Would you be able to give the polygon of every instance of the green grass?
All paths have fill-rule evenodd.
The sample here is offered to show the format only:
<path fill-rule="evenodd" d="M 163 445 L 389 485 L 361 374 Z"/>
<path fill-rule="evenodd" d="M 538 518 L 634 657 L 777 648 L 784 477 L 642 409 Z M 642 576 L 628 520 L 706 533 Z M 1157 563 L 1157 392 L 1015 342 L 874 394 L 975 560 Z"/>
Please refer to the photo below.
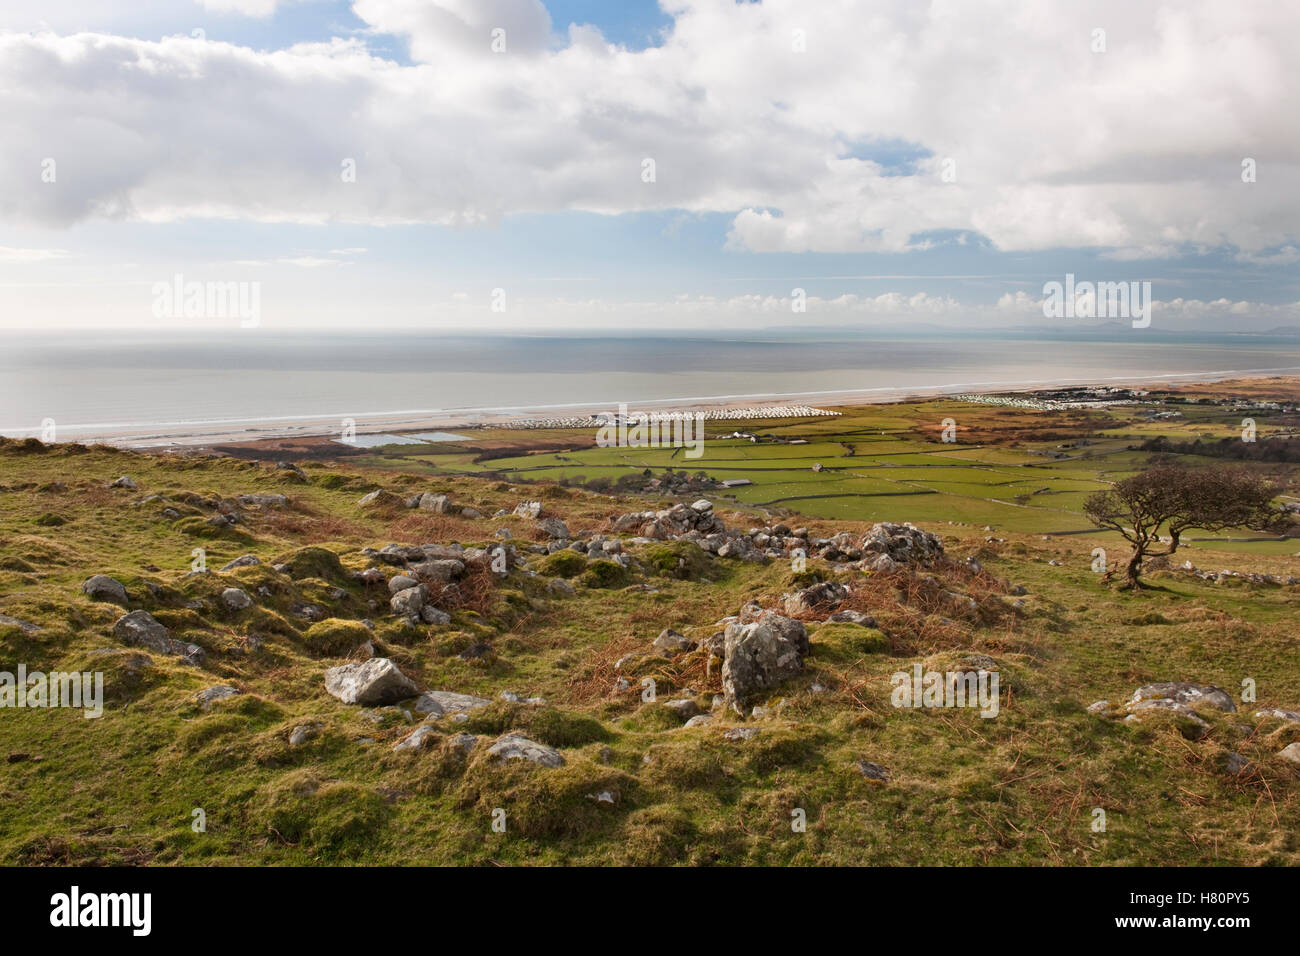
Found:
<path fill-rule="evenodd" d="M 1300 729 L 1250 717 L 1258 707 L 1300 708 L 1297 588 L 1208 583 L 1179 573 L 1154 573 L 1141 593 L 1108 590 L 1090 569 L 1094 546 L 1120 551 L 1118 539 L 1094 532 L 1043 539 L 1046 532 L 1087 529 L 1077 510 L 1088 490 L 1140 467 L 1124 422 L 1071 461 L 1031 455 L 1060 443 L 942 447 L 913 431 L 940 418 L 990 414 L 946 401 L 851 410 L 844 418 L 777 427 L 815 440 L 805 447 L 712 442 L 699 462 L 668 462 L 665 452 L 597 448 L 477 463 L 463 447 L 306 466 L 306 485 L 264 464 L 57 447 L 40 453 L 0 445 L 0 612 L 41 626 L 36 635 L 0 625 L 0 669 L 102 669 L 109 703 L 98 721 L 69 710 L 2 710 L 7 761 L 0 765 L 0 861 L 11 864 L 798 864 L 1300 864 L 1300 779 L 1274 756 Z M 757 476 L 755 486 L 712 497 L 728 526 L 758 526 L 786 509 L 819 534 L 905 519 L 940 533 L 954 557 L 976 556 L 993 578 L 1025 587 L 1024 607 L 992 623 L 935 615 L 879 590 L 859 571 L 843 578 L 866 588 L 882 628 L 816 624 L 804 672 L 772 693 L 757 738 L 728 742 L 729 716 L 690 731 L 661 701 L 689 696 L 706 709 L 719 687 L 716 668 L 650 657 L 615 673 L 614 660 L 641 652 L 668 626 L 700 641 L 749 599 L 773 607 L 794 582 L 790 566 L 718 560 L 685 543 L 634 546 L 643 571 L 626 576 L 557 556 L 533 562 L 536 578 L 517 570 L 444 628 L 408 627 L 388 614 L 386 588 L 366 588 L 350 575 L 372 563 L 360 550 L 401 541 L 489 545 L 506 526 L 521 547 L 532 539 L 527 520 L 365 513 L 355 501 L 376 486 L 405 495 L 437 490 L 488 515 L 534 496 L 576 530 L 667 501 L 563 490 L 549 481 L 646 466 Z M 399 710 L 350 708 L 324 693 L 322 675 L 366 637 L 424 685 L 494 699 L 462 725 L 445 720 L 425 750 L 392 752 L 413 726 Z M 1150 680 L 1196 680 L 1238 692 L 1251 678 L 1259 697 L 1193 743 L 1171 719 L 1125 725 L 1085 713 L 1094 699 L 1122 700 Z M 971 652 L 996 657 L 1006 678 L 1000 715 L 891 708 L 890 675 Z M 87 599 L 79 585 L 94 572 L 118 577 L 139 606 L 209 652 L 202 670 L 150 652 L 153 667 L 135 668 L 110 632 L 122 609 Z M 1197 566 L 1296 574 L 1295 542 L 1203 544 L 1186 549 Z M 509 729 L 562 750 L 561 770 L 493 763 L 483 748 Z M 245 520 L 229 533 L 211 528 L 202 501 L 272 490 L 289 496 L 287 509 L 245 509 Z M 193 695 L 220 682 L 244 692 L 202 711 Z M 229 613 L 218 598 L 227 585 L 246 589 L 256 606 Z M 865 779 L 856 767 L 864 759 L 889 768 L 889 783 Z M 1229 750 L 1253 762 L 1238 778 L 1220 772 Z M 302 603 L 318 604 L 328 619 L 316 625 L 293 612 Z M 448 743 L 460 731 L 480 736 L 468 757 Z M 247 552 L 264 563 L 223 573 L 215 569 Z M 542 706 L 499 702 L 501 691 L 546 698 Z M 124 472 L 140 482 L 137 493 L 105 487 Z M 551 575 L 574 581 L 573 597 L 548 591 Z M 188 576 L 198 547 L 215 574 Z M 641 702 L 641 679 L 654 679 L 659 702 Z M 1096 807 L 1107 811 L 1106 833 L 1090 829 Z M 288 745 L 295 727 L 311 728 L 306 744 Z M 617 674 L 628 674 L 634 692 L 614 693 Z M 460 656 L 478 642 L 492 646 L 487 657 Z M 511 485 L 478 478 L 468 471 L 500 472 Z M 196 808 L 206 814 L 206 833 L 191 829 Z M 492 830 L 495 811 L 505 811 L 506 833 Z M 806 833 L 791 829 L 795 810 L 807 819 Z"/>

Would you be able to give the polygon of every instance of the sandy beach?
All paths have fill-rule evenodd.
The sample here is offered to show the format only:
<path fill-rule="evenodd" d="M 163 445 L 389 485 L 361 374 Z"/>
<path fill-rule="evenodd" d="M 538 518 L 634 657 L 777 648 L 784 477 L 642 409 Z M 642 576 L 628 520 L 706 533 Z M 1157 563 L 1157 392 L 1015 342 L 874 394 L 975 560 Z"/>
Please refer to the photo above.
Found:
<path fill-rule="evenodd" d="M 1238 379 L 1277 378 L 1279 370 L 1227 370 L 1223 371 L 1065 380 L 1005 381 L 972 381 L 903 388 L 870 388 L 816 392 L 688 397 L 639 402 L 629 406 L 632 411 L 675 412 L 733 411 L 780 404 L 808 404 L 828 409 L 914 400 L 973 392 L 1020 393 L 1069 386 L 1095 386 L 1163 388 Z M 217 420 L 202 422 L 153 423 L 78 434 L 74 427 L 60 432 L 60 440 L 98 442 L 131 449 L 200 451 L 207 448 L 289 439 L 326 439 L 340 435 L 345 424 L 334 417 L 293 417 L 254 421 Z M 616 411 L 616 405 L 592 402 L 548 405 L 430 410 L 402 410 L 353 418 L 356 435 L 438 430 L 485 429 L 531 419 L 580 418 Z"/>

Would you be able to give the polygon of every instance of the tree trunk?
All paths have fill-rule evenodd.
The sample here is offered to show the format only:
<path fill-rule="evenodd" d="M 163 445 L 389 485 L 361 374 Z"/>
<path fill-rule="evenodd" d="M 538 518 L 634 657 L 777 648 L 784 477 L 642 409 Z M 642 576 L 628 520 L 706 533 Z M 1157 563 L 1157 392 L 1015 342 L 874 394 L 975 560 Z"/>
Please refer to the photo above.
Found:
<path fill-rule="evenodd" d="M 1143 551 L 1135 548 L 1126 566 L 1125 571 L 1126 579 L 1129 586 L 1135 589 L 1139 587 L 1139 580 Z"/>

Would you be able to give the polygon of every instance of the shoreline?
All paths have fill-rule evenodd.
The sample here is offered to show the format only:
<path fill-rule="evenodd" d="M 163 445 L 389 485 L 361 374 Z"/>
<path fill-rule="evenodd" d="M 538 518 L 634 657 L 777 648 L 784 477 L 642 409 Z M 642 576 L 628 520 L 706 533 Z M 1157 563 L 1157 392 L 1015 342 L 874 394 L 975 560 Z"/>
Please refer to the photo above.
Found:
<path fill-rule="evenodd" d="M 1066 387 L 1146 387 L 1207 384 L 1236 379 L 1294 378 L 1300 375 L 1300 368 L 1286 367 L 1271 369 L 1241 369 L 1060 379 L 958 382 L 902 387 L 890 386 L 859 389 L 676 397 L 624 403 L 633 411 L 680 412 L 693 411 L 741 411 L 769 405 L 816 404 L 829 409 L 931 399 L 974 391 L 1021 394 Z M 329 415 L 273 416 L 256 419 L 223 419 L 132 424 L 112 423 L 61 426 L 59 439 L 142 451 L 199 450 L 217 445 L 246 444 L 277 439 L 328 439 L 341 431 L 343 418 Z M 552 404 L 397 410 L 349 416 L 359 435 L 451 429 L 487 429 L 538 418 L 580 417 L 618 410 L 619 401 L 587 401 Z M 39 437 L 39 430 L 27 429 L 10 437 Z"/>

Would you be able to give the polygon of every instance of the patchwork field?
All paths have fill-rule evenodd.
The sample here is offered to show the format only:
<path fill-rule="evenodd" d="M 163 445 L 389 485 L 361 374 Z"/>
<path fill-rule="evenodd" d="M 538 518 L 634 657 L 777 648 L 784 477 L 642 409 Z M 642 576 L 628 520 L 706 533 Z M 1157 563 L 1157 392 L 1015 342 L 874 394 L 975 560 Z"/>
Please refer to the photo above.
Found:
<path fill-rule="evenodd" d="M 960 522 L 1011 531 L 1057 534 L 1091 531 L 1081 506 L 1090 494 L 1141 469 L 1151 456 L 1132 447 L 1158 435 L 1182 442 L 1238 437 L 1244 413 L 1223 407 L 1178 403 L 1179 420 L 1144 421 L 1154 407 L 1129 405 L 1108 409 L 1054 412 L 937 400 L 889 405 L 846 407 L 838 418 L 747 422 L 735 427 L 710 422 L 700 455 L 690 458 L 690 448 L 596 447 L 596 429 L 525 432 L 502 430 L 469 431 L 464 442 L 371 449 L 356 463 L 425 474 L 481 475 L 505 479 L 610 487 L 648 471 L 701 473 L 715 480 L 747 479 L 753 484 L 719 493 L 739 505 L 838 519 L 871 521 Z M 1296 542 L 1245 541 L 1249 534 L 1201 535 L 1205 544 L 1228 551 L 1288 555 L 1297 551 Z M 1253 413 L 1260 441 L 1297 431 L 1296 415 Z M 1283 399 L 1294 391 L 1289 383 L 1251 391 Z M 759 443 L 724 436 L 739 428 L 763 436 Z M 953 443 L 942 442 L 943 420 L 957 424 Z M 1179 455 L 1188 464 L 1211 461 L 1194 455 Z"/>

